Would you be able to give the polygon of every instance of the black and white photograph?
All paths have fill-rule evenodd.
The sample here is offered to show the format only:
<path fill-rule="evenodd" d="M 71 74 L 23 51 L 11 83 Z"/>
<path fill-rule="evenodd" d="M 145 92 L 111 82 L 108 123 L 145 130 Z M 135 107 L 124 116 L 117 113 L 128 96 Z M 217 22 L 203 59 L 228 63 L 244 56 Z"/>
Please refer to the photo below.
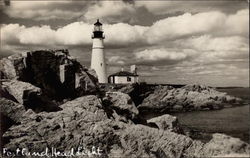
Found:
<path fill-rule="evenodd" d="M 249 135 L 250 121 L 249 54 L 249 0 L 0 0 L 0 152 L 1 158 L 171 158 L 250 157 Z"/>

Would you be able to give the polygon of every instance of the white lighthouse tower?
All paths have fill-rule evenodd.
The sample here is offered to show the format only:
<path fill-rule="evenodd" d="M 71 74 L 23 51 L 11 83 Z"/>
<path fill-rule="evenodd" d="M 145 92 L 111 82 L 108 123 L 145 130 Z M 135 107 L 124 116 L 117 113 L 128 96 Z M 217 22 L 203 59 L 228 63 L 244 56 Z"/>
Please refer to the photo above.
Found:
<path fill-rule="evenodd" d="M 91 68 L 95 70 L 97 74 L 99 83 L 107 83 L 106 67 L 105 58 L 104 50 L 104 46 L 103 42 L 104 38 L 102 27 L 102 23 L 99 22 L 99 18 L 96 23 L 94 25 L 94 29 L 92 37 L 93 41 L 92 53 L 91 64 Z"/>

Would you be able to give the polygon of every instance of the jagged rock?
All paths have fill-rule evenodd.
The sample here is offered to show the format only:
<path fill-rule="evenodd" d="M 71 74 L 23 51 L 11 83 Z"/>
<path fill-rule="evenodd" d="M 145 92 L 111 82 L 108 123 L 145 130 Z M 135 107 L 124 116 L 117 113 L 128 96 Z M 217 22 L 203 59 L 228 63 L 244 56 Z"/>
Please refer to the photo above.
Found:
<path fill-rule="evenodd" d="M 32 84 L 20 81 L 14 80 L 8 80 L 10 81 L 6 81 L 2 82 L 2 87 L 8 91 L 8 93 L 12 95 L 20 104 L 24 104 L 25 101 L 29 100 L 29 97 L 32 95 L 41 95 L 41 89 L 32 85 Z"/>
<path fill-rule="evenodd" d="M 67 51 L 63 50 L 61 51 L 37 51 L 14 55 L 0 60 L 0 79 L 10 79 L 1 82 L 0 91 L 0 106 L 2 114 L 12 121 L 7 128 L 1 129 L 1 136 L 4 131 L 3 138 L 3 147 L 14 152 L 18 148 L 25 148 L 30 150 L 30 152 L 39 152 L 43 151 L 47 148 L 55 148 L 59 151 L 68 151 L 73 148 L 84 147 L 90 150 L 93 146 L 100 148 L 103 157 L 113 156 L 126 157 L 206 157 L 222 155 L 239 154 L 243 155 L 249 153 L 249 145 L 235 138 L 223 135 L 216 134 L 212 140 L 206 144 L 194 140 L 187 136 L 170 131 L 178 131 L 177 121 L 174 117 L 168 116 L 152 119 L 159 129 L 139 124 L 135 125 L 130 119 L 135 119 L 139 113 L 133 102 L 129 96 L 120 92 L 107 93 L 107 96 L 102 100 L 94 95 L 83 96 L 70 101 L 67 101 L 75 97 L 92 93 L 98 90 L 96 78 L 92 71 L 81 65 L 69 55 Z M 181 109 L 200 108 L 207 108 L 214 103 L 229 102 L 234 102 L 234 98 L 229 98 L 224 94 L 218 92 L 208 87 L 198 86 L 187 86 L 183 88 L 175 88 L 168 86 L 158 88 L 151 94 L 150 90 L 137 89 L 132 86 L 125 90 L 133 97 L 139 96 L 138 104 L 147 96 L 142 106 L 153 109 L 157 108 L 163 110 L 174 108 Z M 51 98 L 65 102 L 52 112 L 43 112 L 50 108 Z M 144 91 L 143 96 L 135 94 L 140 91 Z M 3 122 L 1 117 L 1 128 Z M 21 102 L 23 105 L 14 102 Z M 29 91 L 27 95 L 25 91 Z"/>
<path fill-rule="evenodd" d="M 0 103 L 1 115 L 2 115 L 6 116 L 12 120 L 17 123 L 22 121 L 23 115 L 26 111 L 25 107 L 22 105 L 14 102 L 10 100 L 8 100 L 4 98 L 0 98 Z"/>
<path fill-rule="evenodd" d="M 4 135 L 5 140 L 12 139 L 4 146 L 10 150 L 13 150 L 17 148 L 27 148 L 33 151 L 41 151 L 48 147 L 48 148 L 55 147 L 59 150 L 69 150 L 72 148 L 78 148 L 80 144 L 87 148 L 94 146 L 99 147 L 104 150 L 108 150 L 109 144 L 115 142 L 115 135 L 112 131 L 111 120 L 108 120 L 105 112 L 101 109 L 101 105 L 99 99 L 94 96 L 84 96 L 68 102 L 62 105 L 63 110 L 56 112 L 52 112 L 50 113 L 44 112 L 37 114 L 34 113 L 30 114 L 30 117 L 23 121 L 21 125 L 14 126 L 9 129 Z"/>
<path fill-rule="evenodd" d="M 204 146 L 204 156 L 215 156 L 235 154 L 243 154 L 241 155 L 248 154 L 249 156 L 250 152 L 250 145 L 242 141 L 238 138 L 234 138 L 223 134 L 215 133 L 217 134 L 213 134 L 213 138 Z"/>
<path fill-rule="evenodd" d="M 126 117 L 126 118 L 130 118 L 132 119 L 136 117 L 139 113 L 138 109 L 135 106 L 132 100 L 129 95 L 125 94 L 126 93 L 116 92 L 107 92 L 105 98 L 103 99 L 106 105 L 111 107 L 111 109 L 114 109 L 117 113 Z"/>
<path fill-rule="evenodd" d="M 147 120 L 147 123 L 155 123 L 159 129 L 166 130 L 168 130 L 172 132 L 181 133 L 182 131 L 179 124 L 177 117 L 166 114 L 158 117 L 155 117 L 151 119 Z"/>
<path fill-rule="evenodd" d="M 12 125 L 16 124 L 20 124 L 21 122 L 25 117 L 24 113 L 26 112 L 26 111 L 23 105 L 17 103 L 10 100 L 5 99 L 7 98 L 0 97 L 0 128 L 0 136 L 1 146 L 2 148 L 2 143 L 4 143 L 4 139 L 2 139 L 2 137 L 3 133 L 7 131 Z"/>
<path fill-rule="evenodd" d="M 102 87 L 101 87 L 104 91 L 121 92 L 129 95 L 133 101 L 135 105 L 136 106 L 140 105 L 144 99 L 145 98 L 154 91 L 155 85 L 152 85 L 144 83 L 136 83 L 132 84 L 112 84 L 102 85 Z"/>
<path fill-rule="evenodd" d="M 67 50 L 59 50 L 55 51 L 51 50 L 39 50 L 41 51 L 36 51 L 19 54 L 16 54 L 0 60 L 0 74 L 2 74 L 0 79 L 16 79 L 21 81 L 28 82 L 42 89 L 43 93 L 51 98 L 60 99 L 79 96 L 96 92 L 97 88 L 97 79 L 93 76 L 93 72 L 89 72 L 87 68 L 83 66 L 68 54 Z"/>
<path fill-rule="evenodd" d="M 25 109 L 31 109 L 36 112 L 47 111 L 56 111 L 60 110 L 60 109 L 57 104 L 51 101 L 47 97 L 42 95 L 41 89 L 32 85 L 29 83 L 16 80 L 7 80 L 2 82 L 2 88 L 5 92 L 5 94 L 9 94 L 9 96 L 4 98 L 6 98 L 15 101 L 23 105 Z M 14 99 L 11 98 L 13 97 Z"/>
<path fill-rule="evenodd" d="M 121 132 L 121 144 L 124 151 L 124 157 L 138 157 L 142 156 L 149 157 L 193 157 L 199 155 L 203 145 L 200 141 L 194 141 L 190 138 L 186 136 L 177 134 L 172 132 L 160 130 L 141 125 L 132 125 L 128 128 L 127 128 Z"/>
<path fill-rule="evenodd" d="M 168 131 L 160 130 L 142 125 L 131 125 L 126 128 L 120 131 L 119 132 L 122 147 L 116 149 L 115 151 L 120 151 L 114 156 L 127 157 L 172 157 L 176 158 L 185 157 L 189 158 L 190 157 L 211 157 L 216 156 L 219 154 L 227 154 L 236 155 L 238 154 L 245 155 L 249 153 L 249 145 L 241 141 L 238 141 L 233 138 L 229 136 L 225 136 L 229 138 L 218 139 L 214 142 L 213 138 L 209 143 L 205 144 L 199 141 L 193 140 L 187 136 Z M 217 148 L 217 145 L 219 145 L 222 144 L 222 146 Z"/>
<path fill-rule="evenodd" d="M 217 137 L 206 144 L 199 141 L 196 141 L 186 136 L 165 130 L 161 130 L 143 125 L 128 124 L 108 119 L 107 114 L 103 108 L 99 99 L 95 96 L 91 95 L 78 98 L 61 105 L 62 110 L 60 111 L 48 113 L 44 112 L 37 114 L 29 110 L 24 114 L 29 116 L 22 120 L 20 125 L 12 126 L 4 135 L 5 142 L 4 147 L 12 151 L 18 148 L 26 148 L 33 152 L 42 152 L 47 146 L 50 150 L 52 146 L 58 150 L 68 151 L 72 148 L 76 149 L 83 144 L 85 148 L 99 147 L 102 151 L 102 156 L 139 157 L 143 156 L 148 157 L 194 157 L 215 156 L 219 154 L 246 154 L 249 150 L 249 144 L 244 144 L 236 139 L 229 137 L 225 139 L 225 137 Z M 217 147 L 221 144 L 224 147 Z"/>
<path fill-rule="evenodd" d="M 98 77 L 95 70 L 93 69 L 89 69 L 88 72 L 91 76 L 93 76 L 96 82 L 97 82 L 98 78 Z"/>
<path fill-rule="evenodd" d="M 138 109 L 142 111 L 144 110 L 165 111 L 182 111 L 203 110 L 220 109 L 224 107 L 224 103 L 234 103 L 239 102 L 242 100 L 241 99 L 234 97 L 226 95 L 226 93 L 219 92 L 212 88 L 200 85 L 189 85 L 179 88 L 175 88 L 168 86 L 160 86 L 155 89 L 154 93 L 150 94 L 148 97 L 143 100 L 142 104 L 138 106 Z"/>
<path fill-rule="evenodd" d="M 135 86 L 134 84 L 127 84 L 129 85 L 124 85 L 121 89 L 117 90 L 123 93 L 130 94 L 133 90 L 134 92 Z M 122 86 L 122 85 L 121 84 L 121 86 Z"/>
<path fill-rule="evenodd" d="M 0 79 L 19 79 L 17 78 L 22 77 L 22 70 L 25 69 L 25 63 L 26 53 L 18 54 L 16 54 L 0 60 L 0 70 L 1 74 Z"/>
<path fill-rule="evenodd" d="M 233 154 L 219 155 L 214 156 L 212 157 L 225 158 L 248 158 L 249 156 L 249 154 L 239 154 L 231 153 Z"/>
<path fill-rule="evenodd" d="M 0 80 L 0 98 L 5 98 L 12 101 L 17 102 L 18 102 L 13 95 L 10 94 L 7 89 L 2 86 L 2 82 L 4 82 Z"/>
<path fill-rule="evenodd" d="M 154 86 L 151 86 L 144 83 L 134 83 L 136 84 L 132 84 L 126 85 L 118 90 L 119 91 L 123 93 L 125 93 L 129 95 L 135 104 L 137 106 L 141 104 L 145 98 L 149 96 L 149 94 L 153 93 Z"/>
<path fill-rule="evenodd" d="M 210 91 L 212 88 L 212 87 L 201 85 L 195 85 L 189 84 L 191 85 L 187 85 L 182 88 L 188 91 L 195 91 L 200 92 L 206 90 L 206 91 Z"/>

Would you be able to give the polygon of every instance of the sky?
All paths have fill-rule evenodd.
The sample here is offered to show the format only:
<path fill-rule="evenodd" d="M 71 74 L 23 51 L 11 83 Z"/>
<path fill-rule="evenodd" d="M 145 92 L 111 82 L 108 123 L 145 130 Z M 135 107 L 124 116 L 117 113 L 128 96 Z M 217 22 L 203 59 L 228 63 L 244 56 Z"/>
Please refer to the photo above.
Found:
<path fill-rule="evenodd" d="M 249 2 L 246 0 L 239 1 L 235 0 L 225 0 L 167 1 L 144 1 L 140 0 L 108 1 L 95 1 L 91 0 L 79 1 L 70 0 L 36 1 L 24 1 L 20 0 L 12 1 L 5 0 L 0 2 L 0 18 L 1 28 L 0 41 L 1 39 L 0 59 L 12 54 L 41 49 L 68 49 L 71 55 L 84 65 L 90 67 L 92 41 L 91 36 L 93 29 L 93 24 L 98 18 L 102 22 L 105 36 L 104 40 L 107 66 L 109 75 L 118 71 L 122 68 L 128 71 L 131 64 L 137 65 L 141 81 L 145 81 L 149 83 L 184 84 L 202 84 L 210 86 L 238 86 L 249 87 Z"/>

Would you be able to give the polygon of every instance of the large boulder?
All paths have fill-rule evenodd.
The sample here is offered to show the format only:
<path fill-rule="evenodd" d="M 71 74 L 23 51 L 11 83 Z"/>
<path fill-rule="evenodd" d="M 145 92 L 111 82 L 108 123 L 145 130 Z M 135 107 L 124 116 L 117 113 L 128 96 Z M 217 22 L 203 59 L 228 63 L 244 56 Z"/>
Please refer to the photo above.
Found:
<path fill-rule="evenodd" d="M 7 131 L 11 126 L 16 124 L 20 124 L 22 120 L 27 116 L 25 115 L 24 115 L 26 111 L 25 107 L 22 105 L 7 99 L 2 97 L 0 97 L 0 128 L 0 136 L 1 146 L 2 148 L 2 143 L 5 143 L 5 141 L 2 137 L 3 133 Z"/>
<path fill-rule="evenodd" d="M 62 105 L 63 110 L 56 112 L 52 112 L 50 113 L 44 112 L 37 114 L 33 113 L 29 114 L 29 118 L 23 120 L 21 124 L 16 126 L 12 126 L 4 135 L 4 139 L 9 140 L 7 144 L 3 145 L 8 149 L 13 151 L 17 148 L 25 148 L 31 151 L 43 151 L 47 147 L 51 149 L 51 147 L 57 148 L 57 150 L 65 151 L 73 148 L 77 149 L 78 147 L 82 145 L 90 150 L 93 146 L 102 148 L 104 153 L 108 151 L 109 143 L 112 143 L 116 139 L 115 135 L 112 131 L 110 123 L 108 123 L 112 120 L 108 120 L 106 115 L 103 109 L 101 109 L 101 104 L 99 100 L 96 96 L 84 96 L 68 102 Z"/>
<path fill-rule="evenodd" d="M 234 138 L 224 134 L 215 133 L 214 135 L 213 133 L 213 137 L 204 147 L 204 153 L 207 154 L 203 156 L 209 155 L 218 156 L 223 156 L 229 155 L 240 154 L 242 158 L 242 156 L 248 154 L 249 157 L 250 153 L 250 145 L 242 141 L 238 138 Z"/>
<path fill-rule="evenodd" d="M 194 141 L 190 138 L 186 136 L 177 134 L 169 131 L 165 131 L 152 128 L 142 125 L 132 125 L 121 132 L 121 144 L 123 151 L 121 157 L 153 157 L 151 158 L 164 157 L 191 157 L 198 156 L 201 152 L 203 145 L 200 141 Z"/>
<path fill-rule="evenodd" d="M 55 148 L 59 151 L 69 151 L 73 148 L 75 151 L 80 147 L 90 150 L 94 147 L 100 149 L 103 157 L 155 157 L 209 157 L 221 154 L 247 154 L 249 151 L 249 146 L 236 139 L 229 137 L 227 139 L 221 138 L 212 139 L 209 143 L 205 144 L 199 141 L 194 140 L 187 136 L 166 130 L 161 130 L 143 125 L 127 124 L 109 119 L 101 104 L 101 100 L 93 95 L 78 98 L 61 105 L 62 110 L 60 111 L 48 113 L 44 112 L 37 114 L 29 110 L 24 113 L 25 117 L 21 120 L 21 124 L 12 126 L 3 136 L 5 142 L 4 147 L 9 151 L 14 151 L 18 148 L 22 149 L 23 148 L 29 149 L 30 152 L 41 152 L 48 148 Z M 223 145 L 223 147 L 214 147 L 213 144 L 216 146 Z"/>
<path fill-rule="evenodd" d="M 4 81 L 0 80 L 0 98 L 3 98 L 14 101 L 14 102 L 18 102 L 14 96 L 9 93 L 7 89 L 3 87 L 2 82 Z"/>
<path fill-rule="evenodd" d="M 147 119 L 147 123 L 155 123 L 159 129 L 171 131 L 172 132 L 181 133 L 182 131 L 179 124 L 178 120 L 176 116 L 173 116 L 171 115 L 166 114 L 164 115 L 152 118 L 148 120 Z"/>
<path fill-rule="evenodd" d="M 28 98 L 32 95 L 41 95 L 41 89 L 32 85 L 32 84 L 25 82 L 14 80 L 9 80 L 7 81 L 3 81 L 2 84 L 2 88 L 8 91 L 8 93 L 12 95 L 18 102 L 18 103 L 22 104 L 26 103 L 24 102 L 30 99 Z"/>
<path fill-rule="evenodd" d="M 136 84 L 132 84 L 126 85 L 123 87 L 117 90 L 123 93 L 125 93 L 129 95 L 135 104 L 137 106 L 141 104 L 146 97 L 148 97 L 149 94 L 153 93 L 154 89 L 154 86 L 151 86 L 145 83 L 134 83 Z"/>
<path fill-rule="evenodd" d="M 24 116 L 24 114 L 26 111 L 25 107 L 22 105 L 7 99 L 3 98 L 0 97 L 0 102 L 1 116 L 3 116 L 3 115 L 9 118 L 15 122 L 18 123 L 20 123 Z M 5 123 L 7 123 L 6 121 Z"/>
<path fill-rule="evenodd" d="M 142 105 L 141 103 L 138 107 L 138 109 L 142 111 L 145 110 L 155 111 L 159 111 L 167 109 L 171 107 L 172 106 L 167 104 L 175 104 L 173 99 L 174 97 L 171 93 L 174 89 L 173 87 L 169 86 L 160 86 L 156 88 L 153 93 L 152 93 L 147 97 L 143 100 Z M 172 102 L 171 103 L 166 100 L 172 100 Z"/>
<path fill-rule="evenodd" d="M 141 105 L 138 106 L 138 109 L 142 111 L 146 110 L 163 111 L 182 111 L 203 110 L 207 110 L 220 109 L 224 107 L 224 104 L 229 103 L 234 103 L 241 102 L 241 99 L 231 96 L 230 96 L 225 93 L 219 92 L 214 89 L 213 88 L 201 85 L 189 85 L 179 88 L 175 88 L 168 86 L 158 86 L 154 91 L 154 92 L 144 99 Z"/>
<path fill-rule="evenodd" d="M 169 157 L 173 158 L 190 157 L 212 157 L 217 156 L 222 154 L 227 155 L 245 155 L 249 154 L 249 146 L 250 145 L 229 136 L 222 136 L 224 137 L 228 137 L 227 139 L 223 138 L 221 139 L 213 138 L 210 142 L 206 144 L 192 139 L 190 137 L 165 130 L 160 130 L 142 125 L 130 125 L 118 132 L 120 136 L 121 146 L 114 149 L 114 152 L 117 154 L 112 153 L 112 157 L 151 157 L 155 158 L 160 157 L 166 158 Z M 221 143 L 222 146 L 218 147 Z M 214 139 L 217 139 L 216 142 Z"/>
<path fill-rule="evenodd" d="M 50 99 L 43 95 L 41 89 L 29 83 L 16 80 L 6 80 L 1 82 L 2 95 L 7 99 L 11 100 L 23 105 L 25 109 L 31 109 L 36 112 L 47 111 L 56 111 L 60 110 L 57 103 L 52 102 Z"/>
<path fill-rule="evenodd" d="M 21 81 L 28 82 L 42 89 L 43 93 L 50 97 L 58 100 L 66 98 L 79 96 L 96 92 L 97 90 L 97 78 L 93 76 L 93 72 L 88 70 L 87 68 L 83 66 L 72 57 L 69 54 L 67 50 L 39 50 L 41 51 L 36 51 L 19 54 L 16 54 L 0 60 L 0 79 L 16 79 Z"/>
<path fill-rule="evenodd" d="M 105 105 L 110 107 L 111 109 L 115 110 L 117 114 L 125 116 L 127 118 L 134 119 L 139 113 L 139 112 L 129 95 L 124 93 L 118 92 L 107 92 L 105 98 L 104 96 L 103 101 Z"/>

